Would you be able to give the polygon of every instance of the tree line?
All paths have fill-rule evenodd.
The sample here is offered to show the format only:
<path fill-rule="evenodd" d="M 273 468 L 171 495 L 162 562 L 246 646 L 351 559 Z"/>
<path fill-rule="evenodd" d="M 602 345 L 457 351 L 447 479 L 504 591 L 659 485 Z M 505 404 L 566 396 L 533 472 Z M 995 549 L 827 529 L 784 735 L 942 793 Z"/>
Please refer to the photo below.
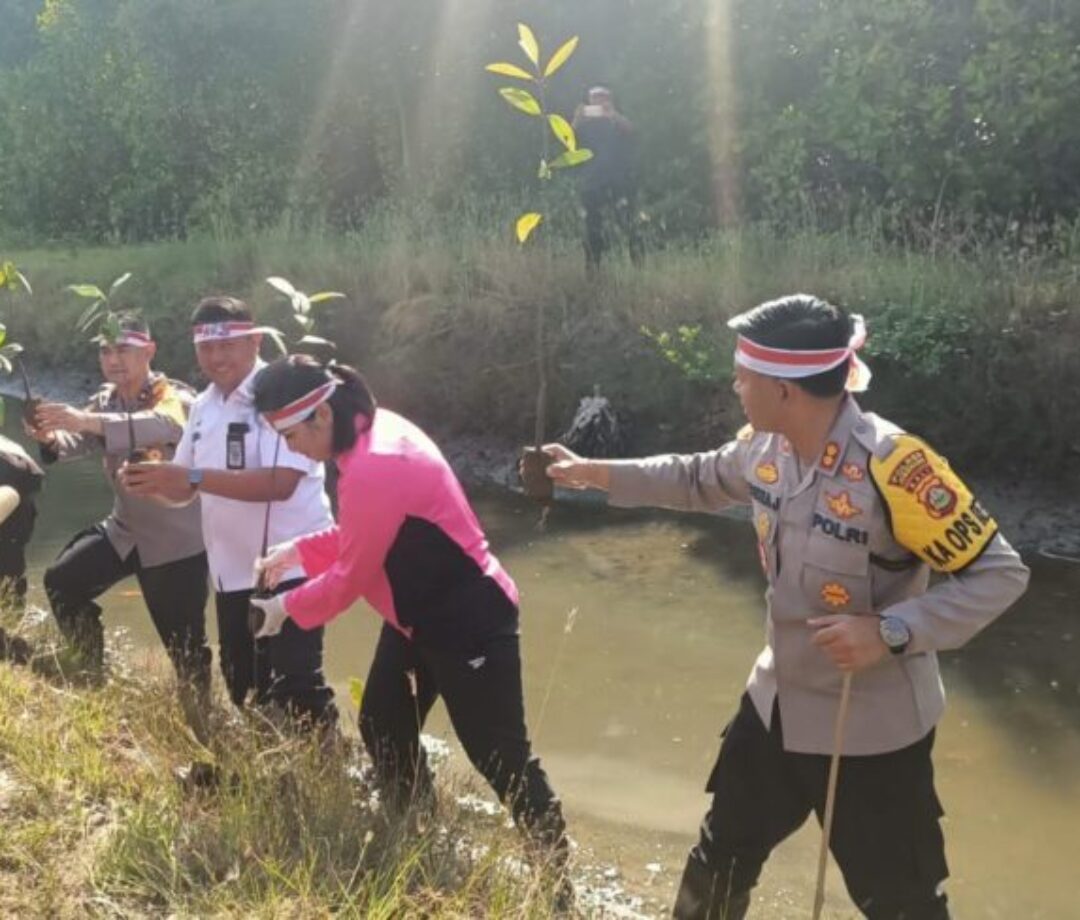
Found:
<path fill-rule="evenodd" d="M 175 237 L 221 224 L 256 228 L 290 218 L 352 228 L 376 203 L 418 197 L 448 208 L 479 196 L 518 193 L 529 141 L 494 95 L 500 83 L 482 69 L 515 39 L 517 20 L 528 20 L 549 52 L 574 33 L 582 43 L 562 78 L 558 107 L 571 111 L 588 85 L 606 83 L 637 129 L 642 208 L 657 235 L 691 238 L 723 223 L 765 220 L 781 225 L 808 215 L 830 224 L 873 212 L 921 227 L 954 214 L 993 224 L 1072 222 L 1080 202 L 1080 3 L 1052 0 L 650 0 L 395 0 L 0 0 L 0 232 L 7 241 L 132 241 Z"/>

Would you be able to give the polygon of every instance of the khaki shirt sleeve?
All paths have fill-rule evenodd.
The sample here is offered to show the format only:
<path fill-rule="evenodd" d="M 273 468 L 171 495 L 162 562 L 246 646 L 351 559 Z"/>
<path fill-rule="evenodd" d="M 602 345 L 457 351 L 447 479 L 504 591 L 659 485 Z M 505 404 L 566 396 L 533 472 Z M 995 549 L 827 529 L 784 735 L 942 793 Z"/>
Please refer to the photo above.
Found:
<path fill-rule="evenodd" d="M 906 600 L 880 611 L 882 615 L 897 616 L 907 623 L 913 635 L 906 654 L 955 649 L 961 647 L 1012 605 L 1025 592 L 1030 573 L 1018 554 L 1000 534 L 996 534 L 976 560 L 966 566 L 960 574 L 950 576 L 933 586 L 923 595 Z"/>
<path fill-rule="evenodd" d="M 748 440 L 733 440 L 715 451 L 688 455 L 662 455 L 636 460 L 611 461 L 610 468 L 609 503 L 623 507 L 652 506 L 685 511 L 718 512 L 733 505 L 749 503 L 749 492 L 745 472 Z"/>
<path fill-rule="evenodd" d="M 151 409 L 131 413 L 130 420 L 126 413 L 102 413 L 102 427 L 106 453 L 125 453 L 134 448 L 179 444 L 190 407 L 191 400 L 171 386 L 166 389 L 164 397 Z"/>

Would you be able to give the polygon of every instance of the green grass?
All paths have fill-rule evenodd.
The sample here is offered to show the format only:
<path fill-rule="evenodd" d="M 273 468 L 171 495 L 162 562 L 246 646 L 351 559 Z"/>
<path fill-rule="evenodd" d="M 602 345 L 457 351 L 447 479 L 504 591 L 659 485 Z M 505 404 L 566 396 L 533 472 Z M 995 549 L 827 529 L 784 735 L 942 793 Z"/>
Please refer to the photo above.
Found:
<path fill-rule="evenodd" d="M 284 306 L 263 280 L 267 274 L 283 274 L 305 290 L 341 289 L 349 299 L 322 306 L 321 332 L 339 343 L 340 356 L 364 369 L 382 401 L 443 432 L 495 433 L 513 441 L 531 439 L 535 398 L 534 338 L 538 305 L 545 308 L 550 346 L 550 432 L 563 430 L 579 398 L 598 384 L 632 420 L 637 451 L 711 445 L 739 426 L 737 406 L 727 388 L 727 317 L 762 300 L 799 290 L 817 293 L 865 314 L 871 327 L 868 354 L 876 379 L 867 404 L 931 440 L 967 467 L 1058 472 L 1072 453 L 1067 433 L 1080 427 L 1080 410 L 1070 396 L 1080 385 L 1080 365 L 1072 356 L 1080 326 L 1077 229 L 1065 226 L 1039 245 L 976 236 L 960 228 L 909 243 L 895 239 L 880 221 L 838 230 L 752 226 L 701 240 L 661 246 L 657 237 L 641 272 L 617 253 L 596 282 L 586 279 L 574 224 L 554 220 L 523 250 L 510 240 L 513 202 L 480 203 L 449 216 L 418 206 L 380 210 L 357 232 L 343 235 L 289 226 L 258 234 L 227 234 L 121 248 L 45 249 L 10 253 L 35 283 L 34 298 L 15 298 L 7 310 L 11 335 L 28 346 L 32 362 L 93 370 L 93 353 L 71 329 L 82 306 L 62 286 L 75 280 L 106 284 L 124 271 L 134 271 L 123 297 L 147 310 L 161 343 L 160 364 L 177 375 L 193 370 L 186 321 L 193 303 L 206 292 L 229 291 L 249 299 L 267 320 L 286 327 Z M 681 325 L 700 326 L 710 350 L 699 360 L 712 383 L 694 382 L 664 358 L 640 329 L 671 330 Z"/>
<path fill-rule="evenodd" d="M 183 720 L 172 684 L 165 676 L 114 676 L 99 688 L 77 687 L 59 678 L 50 653 L 41 653 L 32 670 L 0 664 L 0 915 L 26 917 L 372 917 L 549 917 L 551 888 L 541 869 L 530 868 L 517 835 L 503 826 L 504 818 L 482 818 L 455 805 L 460 786 L 452 777 L 440 779 L 439 804 L 433 814 L 388 818 L 360 773 L 362 761 L 348 742 L 327 753 L 311 741 L 287 737 L 243 719 L 222 704 L 215 710 L 209 750 L 198 743 Z M 213 791 L 186 789 L 174 776 L 176 770 L 194 759 L 211 759 L 228 779 Z"/>

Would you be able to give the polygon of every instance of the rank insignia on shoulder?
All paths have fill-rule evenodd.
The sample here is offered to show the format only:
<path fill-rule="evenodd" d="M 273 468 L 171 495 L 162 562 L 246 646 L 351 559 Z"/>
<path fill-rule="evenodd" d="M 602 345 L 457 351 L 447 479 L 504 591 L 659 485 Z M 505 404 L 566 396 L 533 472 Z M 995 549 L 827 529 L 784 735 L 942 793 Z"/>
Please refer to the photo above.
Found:
<path fill-rule="evenodd" d="M 852 502 L 850 494 L 846 491 L 842 491 L 838 493 L 833 493 L 826 491 L 826 503 L 830 511 L 838 517 L 844 520 L 848 520 L 857 516 L 863 513 L 863 509 L 859 507 Z"/>
<path fill-rule="evenodd" d="M 829 582 L 824 585 L 821 590 L 820 595 L 823 602 L 830 607 L 837 608 L 847 605 L 851 601 L 851 597 L 850 593 L 845 586 L 837 582 Z"/>
<path fill-rule="evenodd" d="M 776 483 L 779 479 L 779 472 L 776 464 L 770 462 L 758 464 L 755 470 L 755 474 L 761 482 L 771 485 Z"/>
<path fill-rule="evenodd" d="M 947 461 L 918 439 L 903 433 L 895 438 L 895 449 L 883 460 L 873 457 L 870 466 L 871 475 L 889 510 L 894 538 L 938 572 L 958 573 L 977 558 L 997 533 L 997 523 L 978 503 L 966 486 L 952 470 Z"/>
<path fill-rule="evenodd" d="M 830 472 L 836 465 L 840 456 L 840 446 L 836 441 L 831 441 L 826 444 L 821 457 L 820 464 L 821 468 Z"/>

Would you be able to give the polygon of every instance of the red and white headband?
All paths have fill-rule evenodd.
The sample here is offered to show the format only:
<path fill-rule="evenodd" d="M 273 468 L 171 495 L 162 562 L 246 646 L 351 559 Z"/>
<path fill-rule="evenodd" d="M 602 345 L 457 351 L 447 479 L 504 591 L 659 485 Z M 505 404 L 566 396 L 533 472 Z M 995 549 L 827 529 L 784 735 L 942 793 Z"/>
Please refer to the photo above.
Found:
<path fill-rule="evenodd" d="M 252 321 L 228 321 L 214 323 L 198 324 L 193 327 L 193 340 L 195 344 L 211 341 L 220 341 L 238 338 L 254 334 L 258 331 Z"/>
<path fill-rule="evenodd" d="M 113 341 L 107 344 L 115 346 L 130 346 L 140 348 L 148 347 L 152 343 L 152 339 L 149 333 L 143 332 L 136 330 L 127 330 L 125 329 L 120 331 Z"/>
<path fill-rule="evenodd" d="M 867 335 L 865 322 L 862 316 L 852 315 L 853 331 L 847 346 L 833 349 L 799 350 L 775 348 L 758 344 L 741 335 L 736 339 L 735 364 L 768 376 L 789 379 L 798 379 L 821 374 L 847 363 L 851 369 L 845 389 L 851 392 L 862 392 L 867 389 L 871 378 L 870 370 L 856 353 L 865 345 Z"/>
<path fill-rule="evenodd" d="M 337 380 L 329 380 L 311 391 L 276 410 L 263 413 L 265 419 L 277 432 L 281 433 L 307 419 L 317 407 L 328 400 L 336 389 L 338 384 Z"/>

